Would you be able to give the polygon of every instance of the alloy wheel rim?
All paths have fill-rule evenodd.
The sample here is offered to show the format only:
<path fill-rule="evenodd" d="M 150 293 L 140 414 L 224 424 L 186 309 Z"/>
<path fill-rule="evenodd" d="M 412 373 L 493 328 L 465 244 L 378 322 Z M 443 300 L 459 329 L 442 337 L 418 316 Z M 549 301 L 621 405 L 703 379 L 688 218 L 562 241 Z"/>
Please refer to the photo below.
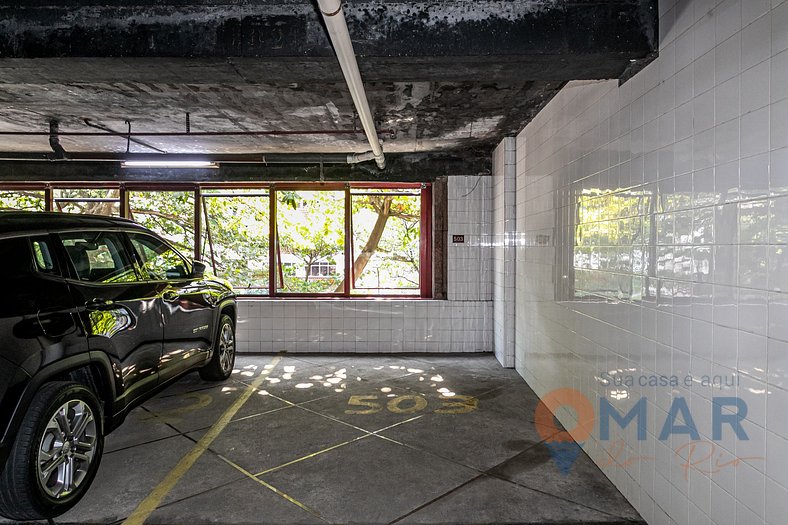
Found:
<path fill-rule="evenodd" d="M 39 481 L 42 488 L 51 498 L 62 499 L 81 486 L 88 474 L 91 465 L 94 459 L 97 442 L 97 427 L 95 418 L 91 409 L 86 403 L 80 400 L 69 400 L 56 411 L 48 423 L 39 445 L 37 460 Z"/>
<path fill-rule="evenodd" d="M 221 334 L 219 340 L 219 355 L 220 365 L 224 373 L 226 373 L 232 369 L 234 353 L 235 352 L 234 337 L 232 327 L 229 323 L 225 323 L 222 328 Z"/>

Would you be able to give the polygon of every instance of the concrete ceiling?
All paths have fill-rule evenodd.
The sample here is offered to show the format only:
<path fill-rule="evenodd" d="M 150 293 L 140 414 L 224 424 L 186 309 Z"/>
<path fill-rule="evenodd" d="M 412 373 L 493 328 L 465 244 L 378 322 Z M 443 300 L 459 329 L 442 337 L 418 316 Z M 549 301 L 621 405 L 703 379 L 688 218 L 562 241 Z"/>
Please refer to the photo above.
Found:
<path fill-rule="evenodd" d="M 185 132 L 188 125 L 191 132 L 322 131 L 359 129 L 351 100 L 315 5 L 306 0 L 87 0 L 27 0 L 25 8 L 11 2 L 0 2 L 0 132 L 47 132 L 50 119 L 57 119 L 64 132 L 101 132 L 85 122 L 126 133 L 128 120 L 134 133 Z M 384 0 L 347 0 L 344 7 L 370 101 L 388 153 L 450 153 L 469 157 L 485 155 L 504 136 L 519 131 L 567 80 L 618 78 L 652 59 L 656 40 L 656 0 L 450 0 L 423 2 Z M 334 135 L 137 137 L 148 146 L 132 143 L 131 152 L 210 153 L 297 152 L 319 153 L 365 151 L 368 147 L 361 132 Z M 67 152 L 126 152 L 126 139 L 109 136 L 63 136 L 61 142 Z M 0 152 L 50 152 L 48 137 L 1 135 Z"/>

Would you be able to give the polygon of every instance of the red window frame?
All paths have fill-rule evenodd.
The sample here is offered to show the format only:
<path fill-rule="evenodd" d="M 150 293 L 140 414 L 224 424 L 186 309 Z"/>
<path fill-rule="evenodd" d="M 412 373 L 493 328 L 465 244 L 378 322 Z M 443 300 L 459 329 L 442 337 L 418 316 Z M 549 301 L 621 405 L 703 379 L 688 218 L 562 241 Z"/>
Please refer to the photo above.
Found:
<path fill-rule="evenodd" d="M 269 195 L 269 294 L 265 296 L 239 294 L 239 296 L 263 299 L 301 299 L 305 298 L 340 299 L 432 299 L 432 188 L 430 183 L 329 182 L 213 183 L 163 183 L 149 182 L 145 183 L 79 182 L 0 182 L 0 190 L 5 191 L 23 190 L 44 192 L 45 211 L 55 211 L 54 191 L 58 189 L 119 189 L 120 216 L 129 218 L 129 191 L 190 191 L 194 193 L 194 212 L 192 218 L 194 229 L 193 259 L 202 259 L 201 242 L 203 222 L 203 205 L 202 190 L 220 190 L 245 189 L 267 191 Z M 420 192 L 421 206 L 419 251 L 420 261 L 418 295 L 374 294 L 364 294 L 352 293 L 352 250 L 351 191 L 361 189 L 392 190 L 412 190 Z M 270 240 L 276 239 L 277 191 L 343 191 L 345 196 L 345 268 L 344 291 L 340 293 L 284 293 L 276 290 L 277 252 L 278 243 Z"/>

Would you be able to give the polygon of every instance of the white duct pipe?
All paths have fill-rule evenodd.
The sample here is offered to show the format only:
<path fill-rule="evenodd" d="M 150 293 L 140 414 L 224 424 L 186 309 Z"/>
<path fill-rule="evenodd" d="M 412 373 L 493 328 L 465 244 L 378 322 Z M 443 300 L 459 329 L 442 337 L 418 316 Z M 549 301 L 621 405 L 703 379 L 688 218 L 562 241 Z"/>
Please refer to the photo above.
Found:
<path fill-rule="evenodd" d="M 319 7 L 328 30 L 329 35 L 364 130 L 379 168 L 384 169 L 386 165 L 384 154 L 377 133 L 363 84 L 340 0 L 318 0 Z"/>
<path fill-rule="evenodd" d="M 363 162 L 374 160 L 378 161 L 374 153 L 370 151 L 370 152 L 350 154 L 347 157 L 347 164 L 357 164 Z M 385 160 L 381 153 L 381 158 L 383 158 L 383 164 L 381 167 L 381 169 L 385 168 Z"/>

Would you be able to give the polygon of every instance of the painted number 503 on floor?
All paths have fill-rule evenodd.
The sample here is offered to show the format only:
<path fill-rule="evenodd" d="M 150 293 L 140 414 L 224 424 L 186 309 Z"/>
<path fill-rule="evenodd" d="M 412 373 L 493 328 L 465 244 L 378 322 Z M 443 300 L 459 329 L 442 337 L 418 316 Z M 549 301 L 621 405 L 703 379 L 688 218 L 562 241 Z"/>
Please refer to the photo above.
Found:
<path fill-rule="evenodd" d="M 430 403 L 426 397 L 419 395 L 402 395 L 388 399 L 384 407 L 390 412 L 400 414 L 407 414 L 420 412 L 426 409 Z M 457 395 L 450 397 L 441 397 L 431 403 L 440 403 L 441 407 L 433 411 L 439 414 L 462 414 L 474 411 L 478 405 L 478 399 L 472 396 Z M 348 405 L 362 408 L 346 409 L 344 413 L 364 415 L 373 414 L 383 411 L 384 406 L 378 401 L 379 395 L 352 395 L 348 401 Z"/>

